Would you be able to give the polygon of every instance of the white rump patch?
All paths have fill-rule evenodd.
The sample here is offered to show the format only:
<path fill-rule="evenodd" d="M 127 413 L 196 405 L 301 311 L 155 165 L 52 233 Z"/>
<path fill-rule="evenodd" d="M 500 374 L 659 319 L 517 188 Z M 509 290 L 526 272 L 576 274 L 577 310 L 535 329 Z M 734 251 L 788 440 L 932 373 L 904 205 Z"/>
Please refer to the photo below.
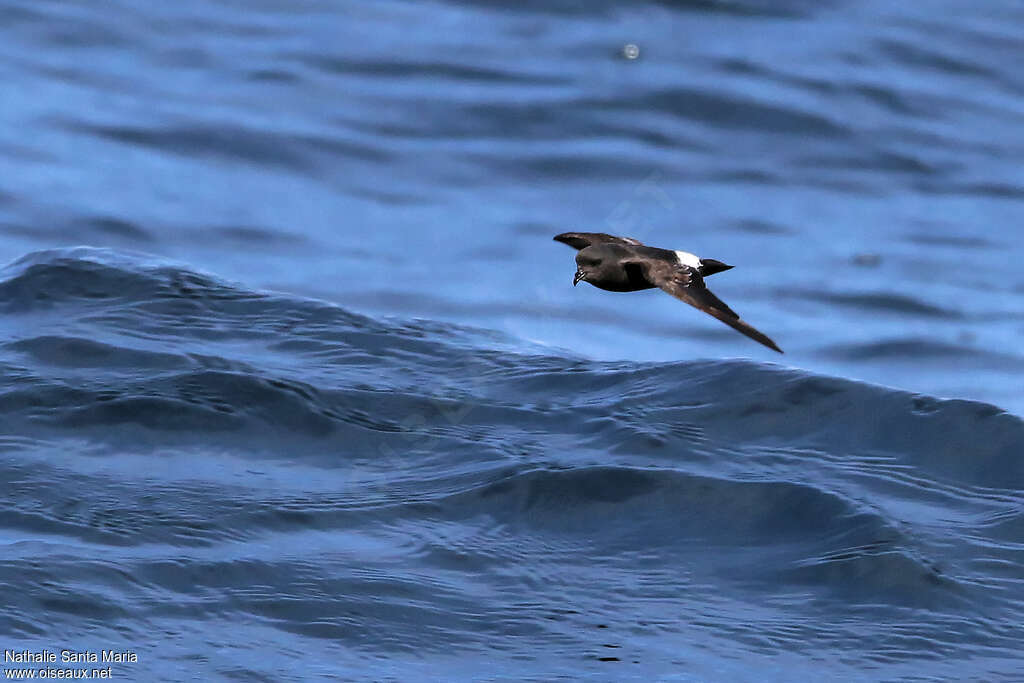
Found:
<path fill-rule="evenodd" d="M 688 252 L 676 250 L 675 253 L 680 264 L 682 265 L 689 266 L 695 269 L 699 269 L 701 265 L 700 258 L 693 254 Z"/>

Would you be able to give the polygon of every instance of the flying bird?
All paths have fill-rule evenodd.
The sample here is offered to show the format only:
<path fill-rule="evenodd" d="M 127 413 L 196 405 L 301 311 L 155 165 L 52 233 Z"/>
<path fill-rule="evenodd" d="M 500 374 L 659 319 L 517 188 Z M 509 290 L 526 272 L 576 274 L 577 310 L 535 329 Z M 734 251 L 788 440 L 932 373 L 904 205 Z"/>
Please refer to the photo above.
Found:
<path fill-rule="evenodd" d="M 601 289 L 618 292 L 636 291 L 656 287 L 712 316 L 754 340 L 779 353 L 784 353 L 771 339 L 747 323 L 705 286 L 704 278 L 734 267 L 717 260 L 699 257 L 688 252 L 649 247 L 634 239 L 614 236 L 603 233 L 583 233 L 570 232 L 557 235 L 553 239 L 579 250 L 576 256 L 577 269 L 572 285 L 585 281 Z"/>

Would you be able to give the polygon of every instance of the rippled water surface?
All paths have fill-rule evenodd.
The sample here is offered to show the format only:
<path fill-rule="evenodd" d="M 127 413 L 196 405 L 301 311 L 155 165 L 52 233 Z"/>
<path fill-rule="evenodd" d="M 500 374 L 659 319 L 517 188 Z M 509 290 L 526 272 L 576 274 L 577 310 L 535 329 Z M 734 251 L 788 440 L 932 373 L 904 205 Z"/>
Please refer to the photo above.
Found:
<path fill-rule="evenodd" d="M 120 680 L 631 680 L 1021 680 L 1024 631 L 1024 277 L 1021 235 L 1024 141 L 1024 10 L 1015 2 L 864 3 L 742 0 L 658 2 L 247 2 L 107 3 L 7 1 L 0 69 L 0 423 L 0 642 L 5 650 L 133 650 L 139 661 L 111 666 Z M 622 295 L 572 285 L 573 252 L 550 238 L 566 230 L 607 231 L 735 264 L 709 282 L 716 293 L 787 351 L 781 357 L 657 290 Z"/>

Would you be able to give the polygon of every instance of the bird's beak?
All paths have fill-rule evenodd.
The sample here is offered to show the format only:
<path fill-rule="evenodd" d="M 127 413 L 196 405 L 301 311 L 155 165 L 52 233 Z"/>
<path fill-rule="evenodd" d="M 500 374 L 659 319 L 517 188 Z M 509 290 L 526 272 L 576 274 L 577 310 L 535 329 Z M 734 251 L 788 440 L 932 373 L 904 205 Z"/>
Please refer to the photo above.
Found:
<path fill-rule="evenodd" d="M 574 276 L 573 282 L 573 286 L 577 285 L 579 281 L 586 279 L 586 274 L 581 270 L 577 270 Z"/>

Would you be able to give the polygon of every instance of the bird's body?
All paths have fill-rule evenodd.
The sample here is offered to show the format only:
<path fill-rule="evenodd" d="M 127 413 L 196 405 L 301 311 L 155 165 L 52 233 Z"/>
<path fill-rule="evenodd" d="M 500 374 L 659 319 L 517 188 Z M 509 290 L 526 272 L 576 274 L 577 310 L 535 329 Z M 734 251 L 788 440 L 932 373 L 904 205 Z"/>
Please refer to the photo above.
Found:
<path fill-rule="evenodd" d="M 715 259 L 702 259 L 688 252 L 649 247 L 634 239 L 613 236 L 602 233 L 563 233 L 553 238 L 579 250 L 576 256 L 577 270 L 573 285 L 583 280 L 601 289 L 618 292 L 631 292 L 657 287 L 677 298 L 709 314 L 763 345 L 781 353 L 781 349 L 769 338 L 744 321 L 704 285 L 704 277 L 733 268 Z"/>
<path fill-rule="evenodd" d="M 657 287 L 646 278 L 643 269 L 620 265 L 620 263 L 630 263 L 629 258 L 633 256 L 660 259 L 665 258 L 666 250 L 642 246 L 626 246 L 609 243 L 599 243 L 580 250 L 577 255 L 577 266 L 588 268 L 588 282 L 597 287 L 608 291 L 623 292 L 637 291 Z"/>

